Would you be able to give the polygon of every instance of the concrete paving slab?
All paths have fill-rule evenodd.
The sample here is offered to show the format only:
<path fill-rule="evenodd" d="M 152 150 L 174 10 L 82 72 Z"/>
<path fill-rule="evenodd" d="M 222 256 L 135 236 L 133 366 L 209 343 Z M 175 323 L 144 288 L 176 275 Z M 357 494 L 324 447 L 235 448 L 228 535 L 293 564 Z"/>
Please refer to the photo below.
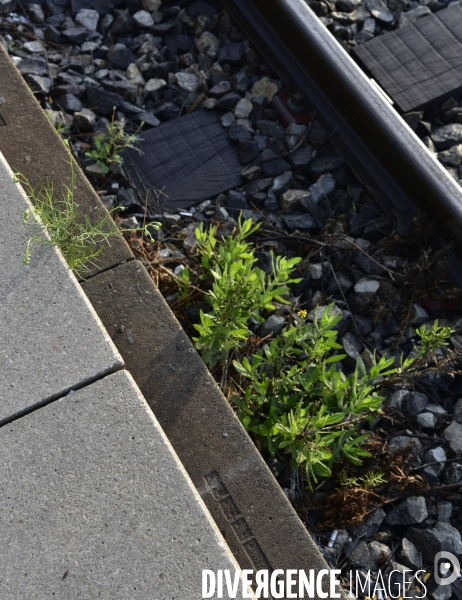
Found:
<path fill-rule="evenodd" d="M 131 377 L 126 371 L 120 371 L 0 428 L 1 461 L 0 467 L 0 597 L 10 600 L 53 598 L 65 600 L 101 598 L 123 600 L 193 600 L 201 598 L 202 569 L 237 569 L 237 565 L 167 439 Z"/>
<path fill-rule="evenodd" d="M 26 242 L 32 232 L 23 224 L 24 212 L 30 205 L 21 187 L 13 182 L 13 174 L 0 152 L 0 204 L 2 208 L 2 230 L 0 241 L 0 423 L 84 384 L 121 368 L 123 362 L 77 281 L 56 248 L 37 243 L 32 246 L 32 259 L 29 267 L 23 264 Z"/>

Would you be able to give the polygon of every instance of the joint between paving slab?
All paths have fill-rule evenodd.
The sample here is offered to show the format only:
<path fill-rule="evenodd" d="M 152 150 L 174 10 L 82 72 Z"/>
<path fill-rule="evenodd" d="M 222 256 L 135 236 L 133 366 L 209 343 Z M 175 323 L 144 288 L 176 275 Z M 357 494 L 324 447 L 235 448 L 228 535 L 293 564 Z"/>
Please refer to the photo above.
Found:
<path fill-rule="evenodd" d="M 123 364 L 115 365 L 106 371 L 95 376 L 87 379 L 45 399 L 11 416 L 0 421 L 0 429 L 4 426 L 12 423 L 19 419 L 36 411 L 52 403 L 65 397 L 71 393 L 80 390 L 93 384 L 119 371 L 126 370 Z"/>
<path fill-rule="evenodd" d="M 122 265 L 132 261 L 136 260 L 136 259 L 133 255 L 133 257 L 128 258 L 121 261 L 120 263 L 108 266 L 99 270 L 98 272 L 91 273 L 91 274 L 83 278 L 78 280 L 80 284 L 90 280 L 99 275 L 115 269 Z"/>

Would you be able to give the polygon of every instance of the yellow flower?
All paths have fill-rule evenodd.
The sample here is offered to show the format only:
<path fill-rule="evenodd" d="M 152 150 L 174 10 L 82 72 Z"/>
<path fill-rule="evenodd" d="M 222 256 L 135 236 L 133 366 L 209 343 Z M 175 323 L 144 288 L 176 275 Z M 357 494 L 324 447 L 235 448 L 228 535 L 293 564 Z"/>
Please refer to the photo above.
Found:
<path fill-rule="evenodd" d="M 303 309 L 302 309 L 300 310 L 299 310 L 297 314 L 298 314 L 299 317 L 306 318 L 307 316 L 307 311 Z"/>

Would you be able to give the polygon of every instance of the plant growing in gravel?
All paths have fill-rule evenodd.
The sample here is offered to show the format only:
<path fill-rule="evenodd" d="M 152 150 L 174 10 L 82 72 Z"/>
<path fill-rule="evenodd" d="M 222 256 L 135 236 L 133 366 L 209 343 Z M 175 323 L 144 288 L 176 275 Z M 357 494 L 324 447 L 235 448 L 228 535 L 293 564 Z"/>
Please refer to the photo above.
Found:
<path fill-rule="evenodd" d="M 385 478 L 385 474 L 381 471 L 368 471 L 362 476 L 358 477 L 352 476 L 348 476 L 346 472 L 343 470 L 339 477 L 339 481 L 343 487 L 350 488 L 358 488 L 371 489 L 382 485 L 387 483 L 387 480 Z"/>
<path fill-rule="evenodd" d="M 124 118 L 117 120 L 115 118 L 115 109 L 114 109 L 111 120 L 106 126 L 106 131 L 98 134 L 94 138 L 93 143 L 94 149 L 84 154 L 88 157 L 95 160 L 97 164 L 101 169 L 103 173 L 107 174 L 112 164 L 122 164 L 123 160 L 120 152 L 127 147 L 136 148 L 136 144 L 141 140 L 138 134 L 144 123 L 141 123 L 139 128 L 135 132 L 130 134 L 125 131 L 126 124 Z"/>
<path fill-rule="evenodd" d="M 61 197 L 57 198 L 52 184 L 48 182 L 41 182 L 36 186 L 32 186 L 27 178 L 21 174 L 15 174 L 15 181 L 22 185 L 33 204 L 32 208 L 26 210 L 24 216 L 24 224 L 32 228 L 32 233 L 26 243 L 26 248 L 23 262 L 27 265 L 31 261 L 31 242 L 38 242 L 50 246 L 56 246 L 60 249 L 70 268 L 78 275 L 83 275 L 93 265 L 95 260 L 104 250 L 104 244 L 109 245 L 112 237 L 117 236 L 118 232 L 110 218 L 110 211 L 93 223 L 88 217 L 81 214 L 74 195 L 77 176 L 69 149 L 70 180 L 68 185 L 63 185 Z M 142 228 L 137 228 L 150 237 L 148 227 L 160 228 L 160 223 L 150 223 Z"/>
<path fill-rule="evenodd" d="M 414 358 L 406 358 L 398 367 L 393 366 L 394 358 L 374 357 L 370 368 L 366 368 L 362 359 L 358 358 L 353 372 L 347 376 L 337 365 L 346 355 L 336 353 L 342 348 L 336 341 L 337 333 L 334 329 L 341 319 L 331 303 L 312 323 L 308 322 L 303 311 L 296 316 L 294 326 L 290 327 L 251 357 L 232 363 L 247 384 L 243 396 L 232 398 L 240 410 L 239 416 L 246 429 L 259 437 L 272 456 L 279 451 L 289 454 L 291 466 L 305 466 L 308 481 L 317 481 L 318 476 L 331 476 L 333 464 L 345 458 L 355 465 L 360 465 L 363 458 L 371 455 L 361 447 L 369 435 L 360 433 L 360 424 L 380 411 L 384 397 L 381 392 L 389 380 L 410 370 L 417 361 L 426 357 L 446 342 L 452 330 L 436 326 L 418 331 L 421 341 Z"/>
<path fill-rule="evenodd" d="M 260 314 L 260 310 L 275 310 L 274 302 L 289 304 L 284 296 L 289 291 L 287 285 L 300 280 L 291 279 L 290 275 L 300 258 L 272 257 L 274 271 L 269 275 L 254 265 L 258 261 L 254 254 L 254 249 L 247 238 L 259 228 L 259 224 L 253 227 L 251 219 L 243 221 L 239 217 L 237 233 L 234 237 L 230 235 L 219 243 L 216 237 L 216 227 L 212 226 L 207 232 L 201 225 L 196 231 L 196 237 L 204 271 L 202 279 L 212 279 L 212 289 L 205 293 L 205 300 L 212 306 L 209 313 L 200 312 L 200 324 L 194 325 L 199 334 L 194 340 L 197 348 L 201 351 L 204 362 L 212 369 L 219 361 L 225 369 L 230 354 L 246 341 L 251 334 L 248 326 L 251 316 L 259 323 L 264 321 Z M 185 282 L 190 275 L 185 268 L 181 275 Z"/>

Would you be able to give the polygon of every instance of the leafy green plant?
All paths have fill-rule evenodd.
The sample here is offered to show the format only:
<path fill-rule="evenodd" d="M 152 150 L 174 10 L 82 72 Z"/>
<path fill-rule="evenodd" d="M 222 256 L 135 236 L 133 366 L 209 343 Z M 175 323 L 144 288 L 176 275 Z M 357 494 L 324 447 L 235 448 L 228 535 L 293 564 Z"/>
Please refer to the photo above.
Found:
<path fill-rule="evenodd" d="M 288 305 L 288 301 L 284 296 L 289 292 L 287 284 L 300 281 L 289 276 L 300 258 L 286 259 L 272 254 L 273 270 L 269 276 L 255 265 L 257 259 L 254 254 L 254 249 L 247 238 L 259 228 L 259 224 L 253 226 L 251 219 L 243 221 L 239 218 L 237 232 L 234 237 L 230 235 L 219 243 L 216 237 L 216 227 L 212 226 L 207 232 L 201 225 L 195 233 L 204 271 L 202 278 L 212 281 L 211 289 L 205 293 L 205 298 L 212 308 L 208 313 L 200 312 L 201 323 L 194 326 L 200 335 L 194 339 L 197 348 L 201 351 L 204 362 L 212 369 L 219 362 L 225 367 L 231 352 L 241 346 L 251 334 L 248 326 L 251 316 L 258 322 L 265 321 L 259 313 L 263 310 L 275 310 L 274 302 Z M 185 268 L 180 275 L 186 284 L 189 279 L 189 272 Z"/>
<path fill-rule="evenodd" d="M 126 147 L 136 148 L 136 144 L 140 141 L 138 134 L 143 125 L 141 122 L 140 126 L 134 133 L 130 134 L 125 131 L 126 124 L 125 119 L 115 120 L 115 108 L 110 123 L 106 125 L 106 131 L 95 136 L 93 142 L 94 149 L 84 154 L 88 157 L 95 160 L 97 164 L 101 169 L 103 173 L 107 174 L 112 164 L 122 164 L 123 160 L 120 152 Z"/>
<path fill-rule="evenodd" d="M 346 357 L 337 341 L 336 327 L 342 318 L 333 304 L 323 308 L 316 307 L 311 321 L 304 309 L 291 316 L 283 332 L 250 356 L 246 356 L 244 347 L 250 336 L 249 321 L 263 322 L 262 310 L 274 310 L 276 302 L 287 303 L 288 283 L 300 281 L 290 276 L 299 260 L 272 256 L 274 270 L 269 276 L 255 266 L 254 248 L 247 238 L 260 227 L 239 219 L 236 235 L 218 240 L 216 226 L 206 230 L 201 225 L 195 233 L 203 270 L 201 278 L 208 289 L 203 295 L 212 308 L 208 313 L 200 312 L 201 323 L 194 325 L 200 336 L 193 338 L 208 367 L 221 366 L 221 386 L 226 381 L 230 359 L 241 382 L 234 381 L 242 393 L 231 396 L 244 427 L 259 440 L 259 446 L 274 455 L 284 453 L 292 468 L 304 467 L 310 484 L 320 476 L 331 476 L 333 464 L 345 459 L 358 467 L 370 453 L 363 446 L 369 435 L 360 430 L 365 420 L 373 420 L 380 411 L 385 397 L 385 388 L 397 383 L 410 383 L 429 370 L 439 370 L 447 359 L 441 350 L 452 333 L 452 329 L 435 324 L 416 330 L 419 342 L 407 357 L 399 359 L 373 356 L 367 365 L 358 357 L 354 370 L 347 374 L 340 363 Z M 349 485 L 371 488 L 385 483 L 382 474 L 369 472 L 361 477 L 350 478 Z M 176 279 L 184 298 L 191 294 L 191 272 L 185 267 Z"/>
<path fill-rule="evenodd" d="M 24 224 L 32 228 L 31 235 L 27 241 L 23 262 L 27 265 L 31 261 L 31 242 L 38 242 L 46 245 L 59 247 L 70 268 L 78 275 L 82 275 L 89 270 L 91 265 L 95 265 L 95 260 L 104 250 L 104 244 L 109 245 L 112 237 L 117 236 L 118 232 L 110 218 L 110 211 L 93 223 L 88 216 L 81 215 L 78 205 L 75 201 L 74 191 L 76 182 L 76 173 L 69 150 L 70 179 L 68 185 L 63 185 L 61 197 L 57 198 L 52 184 L 43 181 L 36 186 L 32 186 L 27 178 L 21 174 L 15 174 L 15 181 L 22 185 L 34 206 L 26 210 L 24 216 Z M 153 222 L 139 229 L 150 237 L 148 227 L 160 228 L 160 223 Z"/>
<path fill-rule="evenodd" d="M 419 358 L 408 358 L 397 367 L 393 366 L 394 358 L 374 357 L 369 370 L 359 357 L 353 372 L 347 376 L 337 365 L 346 355 L 336 353 L 342 348 L 336 341 L 337 333 L 334 329 L 341 319 L 331 304 L 310 324 L 303 313 L 295 318 L 295 325 L 289 328 L 252 356 L 232 363 L 247 384 L 242 398 L 234 397 L 234 401 L 240 410 L 240 418 L 246 429 L 257 435 L 273 456 L 280 451 L 289 454 L 292 467 L 304 465 L 308 480 L 316 482 L 318 476 L 329 476 L 334 463 L 345 458 L 355 465 L 360 465 L 363 458 L 371 455 L 361 447 L 369 435 L 360 433 L 360 424 L 380 411 L 384 397 L 381 392 L 387 380 L 410 369 Z M 451 332 L 450 328 L 440 328 L 437 323 L 431 330 L 420 331 L 421 345 L 417 351 L 420 358 L 426 358 L 447 339 Z"/>

